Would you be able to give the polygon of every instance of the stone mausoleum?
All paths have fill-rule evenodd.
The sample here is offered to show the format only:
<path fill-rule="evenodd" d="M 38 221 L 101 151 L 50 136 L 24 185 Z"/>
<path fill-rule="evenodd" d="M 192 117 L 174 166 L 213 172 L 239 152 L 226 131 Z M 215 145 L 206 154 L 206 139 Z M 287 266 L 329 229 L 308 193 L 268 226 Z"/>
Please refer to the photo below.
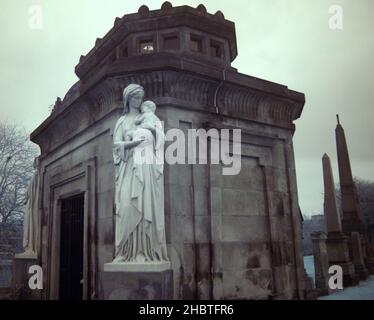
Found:
<path fill-rule="evenodd" d="M 31 140 L 40 146 L 39 171 L 39 194 L 40 240 L 36 262 L 42 266 L 44 274 L 43 287 L 40 293 L 42 299 L 105 299 L 103 266 L 114 259 L 115 210 L 114 205 L 114 171 L 112 151 L 112 137 L 115 124 L 123 112 L 122 93 L 126 86 L 133 83 L 143 86 L 146 97 L 157 104 L 157 115 L 164 123 L 164 129 L 180 128 L 184 131 L 195 128 L 241 129 L 241 172 L 236 176 L 222 175 L 223 164 L 165 164 L 164 174 L 165 200 L 165 223 L 167 248 L 172 270 L 172 295 L 174 299 L 303 299 L 305 295 L 305 277 L 302 252 L 301 214 L 299 210 L 293 145 L 294 121 L 301 116 L 305 100 L 304 95 L 289 89 L 285 86 L 239 73 L 231 64 L 237 56 L 235 24 L 225 19 L 221 11 L 211 15 L 202 4 L 195 8 L 187 6 L 174 7 L 166 1 L 159 10 L 150 11 L 146 6 L 140 7 L 138 12 L 115 19 L 113 28 L 101 39 L 97 39 L 95 45 L 87 55 L 81 57 L 75 71 L 79 79 L 62 99 L 58 99 L 52 113 L 31 135 Z"/>

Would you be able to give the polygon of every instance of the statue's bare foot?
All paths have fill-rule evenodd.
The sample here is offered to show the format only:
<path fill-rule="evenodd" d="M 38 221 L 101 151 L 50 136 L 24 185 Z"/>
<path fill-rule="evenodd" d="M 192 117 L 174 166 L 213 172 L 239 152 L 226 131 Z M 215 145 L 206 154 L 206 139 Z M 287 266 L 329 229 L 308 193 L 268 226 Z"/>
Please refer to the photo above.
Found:
<path fill-rule="evenodd" d="M 123 256 L 117 256 L 113 261 L 113 263 L 118 263 L 126 261 L 125 260 Z"/>
<path fill-rule="evenodd" d="M 146 257 L 142 254 L 138 254 L 136 257 L 135 262 L 138 263 L 142 263 L 146 262 Z"/>

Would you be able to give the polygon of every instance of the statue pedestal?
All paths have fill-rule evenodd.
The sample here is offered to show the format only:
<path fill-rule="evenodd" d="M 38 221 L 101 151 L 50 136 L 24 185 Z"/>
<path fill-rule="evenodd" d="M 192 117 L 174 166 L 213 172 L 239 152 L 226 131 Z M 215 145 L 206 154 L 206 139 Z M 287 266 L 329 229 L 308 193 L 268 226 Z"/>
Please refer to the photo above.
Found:
<path fill-rule="evenodd" d="M 102 275 L 102 279 L 104 295 L 104 300 L 173 300 L 173 272 L 171 268 L 170 262 L 135 263 L 130 263 L 112 262 L 104 265 L 104 270 Z"/>
<path fill-rule="evenodd" d="M 355 269 L 353 264 L 350 259 L 348 245 L 348 238 L 341 232 L 329 232 L 326 243 L 329 262 L 329 266 L 338 265 L 342 267 L 343 273 L 343 283 L 344 287 L 354 286 L 359 283 L 359 278 L 355 273 Z"/>
<path fill-rule="evenodd" d="M 11 290 L 12 298 L 18 300 L 34 300 L 42 298 L 40 297 L 41 290 L 34 290 L 30 289 L 29 284 L 29 278 L 33 275 L 29 273 L 29 268 L 34 265 L 38 265 L 38 261 L 36 253 L 32 252 L 24 252 L 26 253 L 16 254 L 13 260 L 12 273 L 13 271 L 12 280 L 12 288 Z"/>

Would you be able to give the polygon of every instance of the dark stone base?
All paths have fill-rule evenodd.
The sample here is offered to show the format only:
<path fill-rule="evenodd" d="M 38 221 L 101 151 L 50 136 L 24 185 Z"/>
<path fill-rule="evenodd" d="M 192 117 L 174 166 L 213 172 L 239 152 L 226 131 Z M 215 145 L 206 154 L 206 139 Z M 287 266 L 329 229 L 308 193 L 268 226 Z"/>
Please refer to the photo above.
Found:
<path fill-rule="evenodd" d="M 374 275 L 374 267 L 369 266 L 368 268 L 367 266 L 367 269 L 369 273 L 369 275 Z"/>
<path fill-rule="evenodd" d="M 17 300 L 37 300 L 41 299 L 41 290 L 31 290 L 29 286 L 29 279 L 32 275 L 28 273 L 29 267 L 38 264 L 37 258 L 33 258 L 25 256 L 20 255 L 16 255 L 13 261 L 13 271 L 12 282 L 11 295 L 12 299 Z"/>
<path fill-rule="evenodd" d="M 305 279 L 306 283 L 305 298 L 307 300 L 316 300 L 318 296 L 318 295 L 314 287 L 314 282 L 312 277 L 307 277 L 309 276 L 305 275 L 306 281 Z"/>
<path fill-rule="evenodd" d="M 343 274 L 343 284 L 344 288 L 353 286 L 357 286 L 359 283 L 359 278 L 356 274 L 352 275 Z"/>
<path fill-rule="evenodd" d="M 165 270 L 167 271 L 155 272 L 123 272 L 104 271 L 102 274 L 102 283 L 104 294 L 104 299 L 107 300 L 173 300 L 173 270 Z"/>
<path fill-rule="evenodd" d="M 366 269 L 365 265 L 355 265 L 355 271 L 358 276 L 360 280 L 364 280 L 368 279 L 369 275 L 369 273 L 368 269 Z"/>
<path fill-rule="evenodd" d="M 348 237 L 350 237 L 352 232 L 359 232 L 363 236 L 366 232 L 365 224 L 359 219 L 357 218 L 357 214 L 352 215 L 354 216 L 350 216 L 348 215 L 343 213 L 342 225 L 343 231 Z"/>
<path fill-rule="evenodd" d="M 319 297 L 327 296 L 332 292 L 329 289 L 325 288 L 316 288 L 315 291 L 316 296 Z"/>
<path fill-rule="evenodd" d="M 366 265 L 366 268 L 368 271 L 370 275 L 374 275 L 374 261 L 373 263 L 371 259 L 370 261 L 366 262 L 365 267 Z"/>

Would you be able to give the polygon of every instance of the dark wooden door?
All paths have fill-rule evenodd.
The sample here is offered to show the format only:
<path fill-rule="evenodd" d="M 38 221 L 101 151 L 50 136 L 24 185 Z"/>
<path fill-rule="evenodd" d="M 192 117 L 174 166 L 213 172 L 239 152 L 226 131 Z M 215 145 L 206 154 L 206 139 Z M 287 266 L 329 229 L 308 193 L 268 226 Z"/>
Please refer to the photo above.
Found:
<path fill-rule="evenodd" d="M 60 255 L 60 300 L 82 300 L 83 294 L 83 228 L 84 206 L 84 195 L 79 195 L 66 199 L 62 200 L 61 207 L 61 232 Z"/>

